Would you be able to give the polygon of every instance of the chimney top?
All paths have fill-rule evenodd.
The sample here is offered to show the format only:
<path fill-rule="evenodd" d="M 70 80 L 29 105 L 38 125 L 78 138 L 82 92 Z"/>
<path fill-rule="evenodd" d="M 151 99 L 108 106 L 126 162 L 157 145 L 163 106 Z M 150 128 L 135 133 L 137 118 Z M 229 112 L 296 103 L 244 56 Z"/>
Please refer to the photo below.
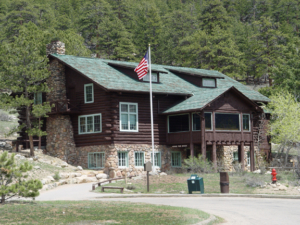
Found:
<path fill-rule="evenodd" d="M 65 55 L 65 43 L 64 43 L 60 41 L 56 40 L 57 41 L 52 41 L 51 43 L 46 45 L 46 52 L 47 56 L 50 54 L 56 54 L 54 53 L 61 55 Z"/>

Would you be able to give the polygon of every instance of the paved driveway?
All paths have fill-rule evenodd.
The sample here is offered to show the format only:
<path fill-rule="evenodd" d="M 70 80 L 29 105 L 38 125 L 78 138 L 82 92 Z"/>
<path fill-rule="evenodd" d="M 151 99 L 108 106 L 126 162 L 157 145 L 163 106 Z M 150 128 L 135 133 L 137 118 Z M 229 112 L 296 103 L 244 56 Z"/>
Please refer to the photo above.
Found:
<path fill-rule="evenodd" d="M 146 203 L 166 205 L 187 207 L 199 209 L 204 211 L 224 218 L 227 222 L 226 224 L 231 224 L 246 225 L 250 224 L 259 225 L 273 225 L 277 224 L 284 225 L 292 225 L 300 224 L 300 199 L 281 199 L 259 198 L 229 197 L 166 197 L 134 198 L 101 198 L 102 194 L 94 193 L 90 192 L 91 188 L 91 184 L 78 184 L 76 185 L 65 185 L 49 191 L 42 192 L 40 196 L 35 199 L 40 200 L 90 200 L 113 201 L 119 201 L 142 202 Z M 104 194 L 107 195 L 114 195 L 112 194 Z"/>

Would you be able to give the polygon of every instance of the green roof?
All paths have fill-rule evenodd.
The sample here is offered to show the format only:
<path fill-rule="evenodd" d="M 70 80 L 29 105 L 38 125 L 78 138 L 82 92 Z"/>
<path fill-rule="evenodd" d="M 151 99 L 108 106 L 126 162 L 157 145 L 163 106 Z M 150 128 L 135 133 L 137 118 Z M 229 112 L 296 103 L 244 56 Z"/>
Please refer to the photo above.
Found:
<path fill-rule="evenodd" d="M 160 83 L 152 83 L 152 89 L 154 94 L 162 93 L 167 94 L 188 95 L 192 95 L 192 96 L 178 104 L 164 111 L 164 113 L 170 113 L 190 110 L 203 108 L 203 107 L 228 90 L 232 87 L 236 88 L 240 92 L 252 101 L 259 102 L 269 102 L 270 99 L 225 75 L 217 71 L 209 70 L 161 65 L 152 64 L 151 66 L 152 70 L 161 71 L 159 79 Z M 73 68 L 82 74 L 91 79 L 98 84 L 109 91 L 117 91 L 140 92 L 149 93 L 149 84 L 144 82 L 140 82 L 123 73 L 108 64 L 112 64 L 130 68 L 136 67 L 138 63 L 120 61 L 99 59 L 100 58 L 88 58 L 66 55 L 50 54 L 54 57 Z M 170 71 L 177 71 L 179 72 L 211 77 L 224 78 L 222 79 L 217 79 L 217 88 L 201 88 L 183 79 Z"/>

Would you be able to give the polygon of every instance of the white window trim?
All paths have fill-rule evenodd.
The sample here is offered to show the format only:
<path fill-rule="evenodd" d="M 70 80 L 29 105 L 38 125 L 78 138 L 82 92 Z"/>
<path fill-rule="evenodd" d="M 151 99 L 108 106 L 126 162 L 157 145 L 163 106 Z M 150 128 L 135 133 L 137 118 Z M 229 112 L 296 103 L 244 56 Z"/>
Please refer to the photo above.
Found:
<path fill-rule="evenodd" d="M 207 113 L 205 114 L 210 114 L 211 116 L 211 129 L 205 129 L 205 131 L 213 131 L 213 123 L 212 112 L 204 112 L 204 114 Z M 192 131 L 197 131 L 201 131 L 201 122 L 200 124 L 200 130 L 194 130 L 193 127 L 192 125 L 192 127 Z M 192 113 L 192 124 L 193 126 L 194 123 L 193 118 L 193 114 L 198 114 L 196 113 Z"/>
<path fill-rule="evenodd" d="M 182 155 L 180 151 L 171 151 L 171 163 L 171 167 L 176 168 L 181 168 L 182 166 Z M 172 161 L 172 156 L 173 154 L 172 153 L 179 153 L 180 162 L 180 166 L 173 166 L 172 163 L 173 159 Z"/>
<path fill-rule="evenodd" d="M 84 103 L 88 103 L 94 103 L 94 92 L 93 83 L 89 83 L 91 84 L 85 84 L 84 87 Z M 86 87 L 87 87 L 90 86 L 92 87 L 92 101 L 88 101 L 88 102 L 86 100 Z"/>
<path fill-rule="evenodd" d="M 118 156 L 118 168 L 128 168 L 129 164 L 128 166 L 129 162 L 128 153 L 127 151 L 119 151 L 117 152 Z M 125 162 L 126 166 L 119 166 L 119 153 L 125 153 L 126 159 L 125 158 L 126 161 Z"/>
<path fill-rule="evenodd" d="M 244 114 L 243 112 L 242 117 L 244 115 L 248 115 L 249 117 L 249 130 L 245 130 L 243 129 L 243 132 L 251 132 L 251 123 L 250 114 Z M 242 126 L 243 127 L 243 123 Z M 244 120 L 243 121 L 244 123 Z"/>
<path fill-rule="evenodd" d="M 145 162 L 145 153 L 142 151 L 135 151 L 134 154 L 134 164 L 135 168 L 144 168 L 144 165 L 140 166 L 136 166 L 135 163 L 135 153 L 143 153 L 143 165 Z"/>
<path fill-rule="evenodd" d="M 102 131 L 102 117 L 101 113 L 97 114 L 93 114 L 87 115 L 78 116 L 78 134 L 86 134 L 97 133 L 101 133 Z M 91 132 L 83 132 L 85 133 L 80 132 L 80 118 L 87 117 L 91 117 L 89 116 L 93 116 L 93 131 L 94 129 L 94 116 L 100 116 L 100 131 L 94 132 L 95 131 Z M 87 124 L 84 124 L 86 125 L 86 130 L 87 128 Z M 86 123 L 87 123 L 87 119 L 86 118 Z"/>
<path fill-rule="evenodd" d="M 182 114 L 178 114 L 172 115 L 168 115 L 168 129 L 168 133 L 177 133 L 190 132 L 190 117 L 189 113 L 186 113 Z M 188 121 L 189 130 L 188 131 L 184 131 L 172 132 L 169 131 L 170 130 L 169 125 L 170 125 L 169 122 L 169 117 L 172 116 L 179 116 L 180 115 L 189 115 L 189 123 Z"/>
<path fill-rule="evenodd" d="M 138 103 L 126 102 L 119 102 L 119 121 L 120 131 L 125 132 L 139 132 L 139 128 L 138 115 Z M 132 105 L 136 105 L 136 111 L 137 109 L 136 116 L 137 123 L 136 126 L 136 130 L 124 130 L 122 129 L 121 118 L 121 105 L 123 104 Z M 130 128 L 130 123 L 128 127 Z M 133 114 L 135 113 L 130 113 Z M 128 122 L 130 121 L 129 119 Z"/>
<path fill-rule="evenodd" d="M 242 114 L 236 113 L 219 113 L 219 112 L 217 113 L 216 111 L 215 115 L 216 117 L 216 114 L 230 114 L 239 115 L 239 130 L 217 130 L 216 127 L 216 121 L 215 117 L 214 119 L 215 124 L 214 122 L 214 128 L 216 132 L 241 132 L 241 117 L 240 115 Z"/>
<path fill-rule="evenodd" d="M 202 78 L 202 87 L 215 88 L 217 87 L 216 83 L 216 79 L 214 78 Z M 204 80 L 214 80 L 215 86 L 204 86 Z"/>
<path fill-rule="evenodd" d="M 105 152 L 89 152 L 88 155 L 88 168 L 91 169 L 99 169 L 104 168 L 105 162 Z M 103 163 L 103 167 L 89 167 L 90 163 L 89 159 L 90 161 L 90 159 L 89 155 L 91 154 L 95 155 L 93 154 L 103 154 L 104 162 Z"/>
<path fill-rule="evenodd" d="M 160 166 L 156 166 L 154 165 L 155 168 L 161 168 L 161 156 L 161 152 L 154 152 L 154 154 L 159 154 L 160 158 L 159 156 L 160 162 L 159 164 Z M 150 154 L 151 160 L 150 160 L 151 162 L 153 158 L 152 157 L 152 151 Z M 155 164 L 155 163 L 154 162 L 154 164 Z"/>

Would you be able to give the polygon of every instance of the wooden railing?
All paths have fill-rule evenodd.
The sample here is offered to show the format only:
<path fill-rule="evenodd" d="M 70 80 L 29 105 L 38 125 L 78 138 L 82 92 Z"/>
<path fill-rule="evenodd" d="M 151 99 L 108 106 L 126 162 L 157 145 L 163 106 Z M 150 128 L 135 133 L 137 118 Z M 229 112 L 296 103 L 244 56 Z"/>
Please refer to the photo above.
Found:
<path fill-rule="evenodd" d="M 72 113 L 79 113 L 80 111 L 79 105 L 72 104 L 69 99 L 65 100 L 55 101 L 50 102 L 50 105 L 54 107 L 51 108 L 51 112 L 47 114 L 54 114 L 67 113 L 65 114 Z"/>
<path fill-rule="evenodd" d="M 124 177 L 119 177 L 121 178 L 116 178 L 108 179 L 105 181 L 100 182 L 92 184 L 92 190 L 95 190 L 95 186 L 98 185 L 98 187 L 102 185 L 101 184 L 109 182 L 110 183 L 115 180 L 121 180 L 126 178 Z M 131 179 L 132 177 L 136 177 L 136 175 L 132 176 L 128 176 L 127 178 Z"/>

